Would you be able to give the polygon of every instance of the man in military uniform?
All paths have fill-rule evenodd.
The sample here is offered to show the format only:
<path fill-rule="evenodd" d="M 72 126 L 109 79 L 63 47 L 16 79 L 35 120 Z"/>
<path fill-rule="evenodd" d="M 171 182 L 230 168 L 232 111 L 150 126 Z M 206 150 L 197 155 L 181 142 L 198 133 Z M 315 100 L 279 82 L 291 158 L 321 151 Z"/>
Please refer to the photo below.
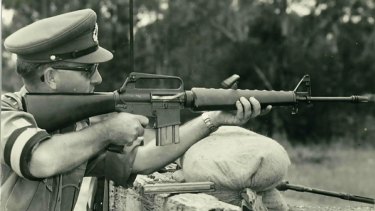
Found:
<path fill-rule="evenodd" d="M 180 129 L 181 140 L 178 145 L 156 147 L 153 140 L 141 147 L 144 128 L 148 123 L 148 119 L 143 116 L 120 112 L 101 122 L 91 125 L 86 121 L 78 122 L 71 127 L 61 129 L 52 133 L 47 133 L 43 128 L 39 128 L 32 115 L 23 110 L 21 99 L 27 93 L 92 93 L 95 86 L 101 83 L 102 79 L 98 71 L 98 64 L 111 60 L 113 56 L 111 52 L 99 46 L 97 37 L 98 31 L 95 12 L 89 9 L 85 9 L 64 14 L 41 20 L 27 26 L 15 32 L 6 39 L 4 45 L 7 51 L 17 54 L 17 73 L 22 77 L 24 85 L 19 92 L 2 95 L 1 127 L 1 168 L 2 172 L 1 183 L 1 210 L 72 210 L 76 202 L 83 176 L 104 176 L 123 186 L 132 183 L 137 173 L 145 174 L 153 172 L 178 158 L 192 145 L 209 134 L 221 125 L 240 125 L 260 114 L 260 106 L 258 101 L 253 98 L 248 99 L 242 98 L 236 103 L 237 113 L 217 112 L 208 112 L 197 118 L 183 125 Z M 124 145 L 124 153 L 120 154 L 106 151 L 108 144 Z"/>

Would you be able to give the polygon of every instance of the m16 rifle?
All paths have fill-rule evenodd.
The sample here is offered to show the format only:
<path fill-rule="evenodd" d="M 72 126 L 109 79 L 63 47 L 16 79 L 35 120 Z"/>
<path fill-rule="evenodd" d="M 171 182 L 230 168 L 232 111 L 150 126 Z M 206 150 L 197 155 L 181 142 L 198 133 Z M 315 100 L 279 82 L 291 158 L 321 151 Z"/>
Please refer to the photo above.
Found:
<path fill-rule="evenodd" d="M 234 88 L 239 78 L 237 75 L 233 76 L 224 81 L 225 88 L 220 89 L 206 88 L 193 88 L 189 91 L 185 91 L 183 82 L 181 78 L 173 76 L 138 73 L 134 72 L 129 75 L 121 88 L 113 92 L 100 92 L 85 94 L 57 93 L 29 93 L 24 96 L 23 101 L 23 106 L 25 111 L 31 113 L 34 117 L 39 127 L 51 131 L 63 128 L 76 122 L 94 116 L 114 112 L 125 112 L 147 116 L 153 119 L 151 127 L 156 129 L 156 145 L 160 146 L 179 142 L 180 110 L 188 108 L 194 111 L 223 110 L 236 110 L 235 103 L 241 96 L 248 98 L 253 96 L 259 101 L 262 107 L 269 105 L 276 106 L 293 106 L 293 113 L 297 113 L 299 104 L 303 103 L 308 104 L 315 102 L 338 102 L 365 103 L 369 102 L 369 97 L 365 96 L 333 97 L 315 97 L 311 95 L 310 77 L 306 74 L 301 80 L 293 91 L 278 91 L 256 90 L 238 89 Z M 165 82 L 172 82 L 176 85 L 172 88 L 149 87 L 154 80 Z"/>

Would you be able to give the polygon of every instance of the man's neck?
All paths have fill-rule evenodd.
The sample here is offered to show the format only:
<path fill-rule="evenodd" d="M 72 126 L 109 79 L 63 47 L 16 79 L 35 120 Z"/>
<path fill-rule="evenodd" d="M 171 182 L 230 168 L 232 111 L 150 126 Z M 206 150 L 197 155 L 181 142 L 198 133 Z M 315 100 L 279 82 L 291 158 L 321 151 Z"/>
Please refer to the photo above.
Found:
<path fill-rule="evenodd" d="M 52 93 L 55 92 L 48 87 L 45 87 L 42 85 L 37 86 L 30 84 L 25 83 L 25 86 L 24 86 L 28 93 Z"/>

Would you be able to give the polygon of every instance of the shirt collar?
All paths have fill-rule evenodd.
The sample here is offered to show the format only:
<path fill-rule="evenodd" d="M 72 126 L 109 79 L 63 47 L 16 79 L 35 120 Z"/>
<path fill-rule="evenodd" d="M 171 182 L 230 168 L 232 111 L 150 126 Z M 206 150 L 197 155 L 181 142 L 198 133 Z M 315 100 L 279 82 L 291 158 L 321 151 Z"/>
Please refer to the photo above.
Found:
<path fill-rule="evenodd" d="M 22 86 L 20 90 L 18 92 L 19 95 L 23 97 L 24 96 L 28 93 L 30 92 L 26 89 L 25 85 L 23 86 Z"/>

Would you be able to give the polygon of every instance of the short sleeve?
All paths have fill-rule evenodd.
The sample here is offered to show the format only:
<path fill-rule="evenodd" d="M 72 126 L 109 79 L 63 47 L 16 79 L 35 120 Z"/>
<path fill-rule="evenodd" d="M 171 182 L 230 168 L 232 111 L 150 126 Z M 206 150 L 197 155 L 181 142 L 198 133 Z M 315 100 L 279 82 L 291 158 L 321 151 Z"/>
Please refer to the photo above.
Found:
<path fill-rule="evenodd" d="M 40 142 L 50 138 L 50 136 L 45 130 L 38 128 L 34 118 L 31 114 L 18 110 L 19 102 L 11 96 L 4 95 L 2 96 L 1 119 L 1 132 L 0 155 L 1 163 L 9 166 L 15 173 L 24 178 L 31 180 L 37 180 L 39 179 L 32 176 L 29 170 L 29 164 L 33 150 Z"/>

